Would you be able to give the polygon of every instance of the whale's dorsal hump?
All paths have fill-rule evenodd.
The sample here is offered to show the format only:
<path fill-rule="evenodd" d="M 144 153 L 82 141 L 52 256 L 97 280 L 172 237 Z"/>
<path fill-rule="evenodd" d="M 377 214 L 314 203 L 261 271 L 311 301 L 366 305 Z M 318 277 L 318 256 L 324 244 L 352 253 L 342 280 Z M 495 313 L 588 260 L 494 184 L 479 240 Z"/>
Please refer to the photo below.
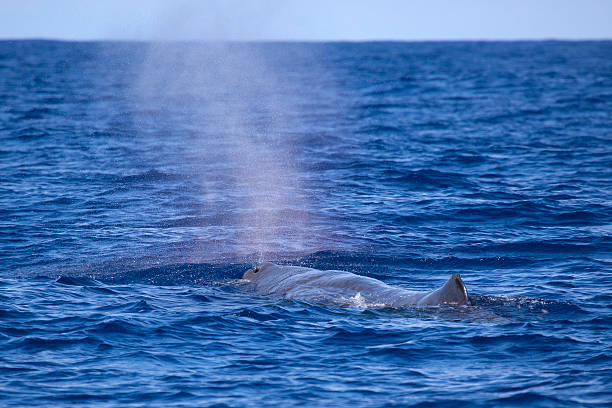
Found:
<path fill-rule="evenodd" d="M 459 273 L 454 273 L 451 277 L 440 289 L 441 303 L 448 303 L 460 305 L 470 305 L 470 302 L 468 294 L 467 289 Z"/>
<path fill-rule="evenodd" d="M 437 305 L 442 304 L 465 305 L 471 305 L 465 285 L 459 274 L 455 273 L 451 277 L 443 286 L 422 298 L 418 303 L 420 305 Z"/>

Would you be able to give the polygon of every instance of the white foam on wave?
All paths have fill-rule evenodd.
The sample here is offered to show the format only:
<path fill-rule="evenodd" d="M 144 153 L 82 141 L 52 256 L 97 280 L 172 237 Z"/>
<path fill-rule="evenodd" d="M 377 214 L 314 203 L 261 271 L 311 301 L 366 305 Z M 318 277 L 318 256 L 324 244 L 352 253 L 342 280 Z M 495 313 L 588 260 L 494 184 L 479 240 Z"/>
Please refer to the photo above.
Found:
<path fill-rule="evenodd" d="M 379 308 L 389 306 L 383 303 L 369 303 L 361 294 L 361 292 L 357 292 L 354 296 L 350 297 L 340 297 L 337 302 L 344 306 L 353 307 L 362 309 Z"/>

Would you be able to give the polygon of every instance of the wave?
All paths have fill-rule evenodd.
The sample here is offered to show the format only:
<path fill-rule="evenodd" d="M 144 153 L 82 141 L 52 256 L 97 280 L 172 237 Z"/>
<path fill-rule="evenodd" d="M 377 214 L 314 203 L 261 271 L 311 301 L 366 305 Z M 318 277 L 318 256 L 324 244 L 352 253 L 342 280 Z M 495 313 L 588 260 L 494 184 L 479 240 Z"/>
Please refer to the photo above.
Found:
<path fill-rule="evenodd" d="M 406 184 L 413 188 L 438 189 L 444 189 L 452 187 L 457 188 L 472 188 L 476 185 L 468 179 L 467 175 L 461 173 L 451 172 L 447 172 L 431 169 L 421 169 L 413 171 L 384 170 L 381 181 Z"/>
<path fill-rule="evenodd" d="M 164 181 L 183 180 L 189 178 L 189 176 L 185 175 L 166 172 L 160 171 L 156 169 L 151 169 L 145 172 L 133 175 L 124 176 L 117 179 L 116 181 L 119 183 L 129 184 L 130 183 L 147 182 L 147 183 Z"/>

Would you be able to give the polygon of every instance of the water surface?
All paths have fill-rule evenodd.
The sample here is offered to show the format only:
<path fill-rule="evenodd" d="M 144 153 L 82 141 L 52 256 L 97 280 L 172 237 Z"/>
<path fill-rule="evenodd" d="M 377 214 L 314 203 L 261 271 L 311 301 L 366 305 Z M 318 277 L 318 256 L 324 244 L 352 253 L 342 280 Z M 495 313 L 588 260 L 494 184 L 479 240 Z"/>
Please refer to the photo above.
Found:
<path fill-rule="evenodd" d="M 608 42 L 549 42 L 170 44 L 92 42 L 0 41 L 0 404 L 7 406 L 283 406 L 446 406 L 463 403 L 475 406 L 608 406 L 612 401 L 611 187 L 612 173 L 612 44 Z M 313 304 L 257 294 L 237 281 L 244 271 L 263 260 L 354 272 L 415 290 L 430 290 L 442 284 L 452 273 L 460 272 L 475 306 L 392 309 Z"/>

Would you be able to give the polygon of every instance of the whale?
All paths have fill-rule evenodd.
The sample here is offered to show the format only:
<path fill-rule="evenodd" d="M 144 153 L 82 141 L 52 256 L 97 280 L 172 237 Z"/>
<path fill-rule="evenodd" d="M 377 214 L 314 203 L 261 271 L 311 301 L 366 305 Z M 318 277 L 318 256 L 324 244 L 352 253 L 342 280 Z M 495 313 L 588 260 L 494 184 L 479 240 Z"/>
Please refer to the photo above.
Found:
<path fill-rule="evenodd" d="M 459 273 L 454 274 L 440 287 L 430 292 L 417 292 L 390 285 L 373 278 L 339 270 L 319 270 L 306 267 L 286 265 L 278 265 L 271 263 L 264 263 L 244 272 L 243 280 L 250 282 L 259 293 L 281 296 L 288 299 L 307 301 L 317 303 L 328 303 L 398 308 L 409 306 L 421 306 L 452 305 L 456 306 L 471 305 L 467 290 Z"/>

